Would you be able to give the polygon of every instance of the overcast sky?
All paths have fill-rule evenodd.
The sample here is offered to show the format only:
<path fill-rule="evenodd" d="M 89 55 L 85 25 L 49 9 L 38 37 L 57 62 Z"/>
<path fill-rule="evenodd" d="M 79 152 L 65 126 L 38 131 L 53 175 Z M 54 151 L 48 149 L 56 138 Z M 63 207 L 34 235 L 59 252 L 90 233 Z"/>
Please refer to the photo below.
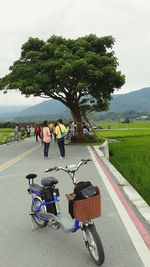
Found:
<path fill-rule="evenodd" d="M 126 83 L 118 93 L 126 93 L 146 87 L 150 87 L 150 75 L 149 71 L 150 59 L 150 0 L 60 0 L 10 0 L 1 0 L 0 11 L 0 78 L 9 73 L 9 66 L 20 57 L 21 45 L 27 41 L 29 37 L 37 37 L 46 41 L 53 34 L 62 36 L 68 38 L 75 38 L 87 35 L 91 33 L 95 34 L 99 37 L 108 35 L 112 35 L 116 40 L 114 48 L 115 53 L 119 61 L 119 68 L 126 77 Z M 31 97 L 27 99 L 19 93 L 11 92 L 5 95 L 0 92 L 0 105 L 10 104 L 14 104 L 18 105 L 23 104 L 35 104 L 44 100 Z"/>

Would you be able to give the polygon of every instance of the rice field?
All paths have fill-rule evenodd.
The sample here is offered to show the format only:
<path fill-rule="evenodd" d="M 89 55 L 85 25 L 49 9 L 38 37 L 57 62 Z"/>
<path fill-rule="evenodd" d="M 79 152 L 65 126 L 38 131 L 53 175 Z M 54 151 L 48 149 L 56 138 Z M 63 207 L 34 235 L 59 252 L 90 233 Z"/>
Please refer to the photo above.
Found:
<path fill-rule="evenodd" d="M 114 142 L 109 144 L 110 156 L 110 161 L 118 170 L 129 182 L 136 189 L 146 202 L 150 205 L 150 122 L 144 123 L 137 123 L 130 125 L 128 123 L 128 127 L 122 128 L 118 124 L 116 128 L 104 129 L 97 131 L 98 136 L 102 138 L 115 139 L 120 142 Z"/>

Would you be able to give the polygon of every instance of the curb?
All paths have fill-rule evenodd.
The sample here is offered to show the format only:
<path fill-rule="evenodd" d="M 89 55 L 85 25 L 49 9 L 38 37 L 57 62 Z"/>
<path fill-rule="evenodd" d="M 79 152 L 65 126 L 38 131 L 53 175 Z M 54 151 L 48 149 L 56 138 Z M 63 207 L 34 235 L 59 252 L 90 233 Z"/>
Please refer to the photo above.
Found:
<path fill-rule="evenodd" d="M 125 178 L 119 172 L 109 161 L 110 160 L 106 159 L 102 151 L 100 151 L 99 146 L 94 146 L 94 148 L 100 158 L 107 167 L 109 171 L 113 176 L 121 187 L 125 194 L 132 203 L 137 209 L 138 211 L 150 226 L 150 208 L 149 206 L 143 199 L 140 195 Z"/>

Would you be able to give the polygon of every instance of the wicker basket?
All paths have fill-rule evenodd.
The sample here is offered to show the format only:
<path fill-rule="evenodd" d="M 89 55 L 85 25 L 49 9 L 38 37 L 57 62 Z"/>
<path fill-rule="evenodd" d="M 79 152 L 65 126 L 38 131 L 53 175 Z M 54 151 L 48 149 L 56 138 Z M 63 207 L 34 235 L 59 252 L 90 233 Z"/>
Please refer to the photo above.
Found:
<path fill-rule="evenodd" d="M 88 221 L 90 220 L 101 216 L 101 199 L 100 192 L 98 187 L 96 187 L 97 195 L 89 198 L 87 199 L 80 200 L 76 201 L 74 201 L 73 208 L 74 217 L 78 220 L 82 222 Z M 70 194 L 66 196 L 68 200 L 71 199 L 72 195 L 73 194 Z"/>

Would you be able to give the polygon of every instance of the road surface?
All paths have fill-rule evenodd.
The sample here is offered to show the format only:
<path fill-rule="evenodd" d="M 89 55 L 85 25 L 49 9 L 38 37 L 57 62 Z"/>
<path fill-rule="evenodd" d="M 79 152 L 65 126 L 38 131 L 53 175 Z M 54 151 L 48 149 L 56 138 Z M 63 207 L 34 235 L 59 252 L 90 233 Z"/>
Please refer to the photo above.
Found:
<path fill-rule="evenodd" d="M 77 174 L 77 180 L 91 180 L 94 185 L 99 185 L 102 198 L 102 216 L 94 221 L 103 244 L 105 252 L 105 262 L 102 266 L 113 267 L 150 267 L 149 232 L 149 226 L 141 224 L 146 231 L 148 241 L 146 245 L 142 237 L 137 234 L 134 224 L 128 216 L 122 205 L 113 188 L 106 179 L 93 149 L 78 145 L 66 145 L 66 160 L 59 159 L 59 154 L 57 144 L 52 142 L 50 146 L 49 154 L 50 158 L 47 160 L 43 160 L 43 148 L 40 143 L 34 141 L 34 137 L 14 144 L 0 146 L 0 208 L 1 212 L 0 227 L 0 267 L 40 267 L 44 266 L 53 267 L 71 267 L 91 267 L 95 265 L 84 245 L 81 231 L 70 234 L 66 234 L 61 230 L 55 231 L 47 227 L 43 229 L 38 229 L 33 226 L 29 213 L 31 202 L 30 197 L 27 193 L 27 181 L 24 177 L 29 173 L 38 173 L 37 182 L 40 183 L 40 179 L 49 175 L 44 173 L 45 168 L 55 166 L 65 166 L 72 163 L 77 163 L 83 158 L 93 157 L 94 161 L 82 167 Z M 61 196 L 61 213 L 67 216 L 67 201 L 64 194 L 72 191 L 72 183 L 68 176 L 62 172 L 52 173 L 59 181 L 59 188 Z"/>

